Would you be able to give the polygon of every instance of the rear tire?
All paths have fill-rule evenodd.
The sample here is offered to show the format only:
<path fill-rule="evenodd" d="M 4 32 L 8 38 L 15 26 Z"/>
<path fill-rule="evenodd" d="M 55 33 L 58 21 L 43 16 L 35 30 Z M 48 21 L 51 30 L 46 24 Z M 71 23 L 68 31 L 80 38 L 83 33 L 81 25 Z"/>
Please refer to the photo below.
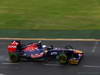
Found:
<path fill-rule="evenodd" d="M 11 55 L 10 58 L 11 62 L 14 63 L 21 61 L 20 60 L 18 55 Z"/>

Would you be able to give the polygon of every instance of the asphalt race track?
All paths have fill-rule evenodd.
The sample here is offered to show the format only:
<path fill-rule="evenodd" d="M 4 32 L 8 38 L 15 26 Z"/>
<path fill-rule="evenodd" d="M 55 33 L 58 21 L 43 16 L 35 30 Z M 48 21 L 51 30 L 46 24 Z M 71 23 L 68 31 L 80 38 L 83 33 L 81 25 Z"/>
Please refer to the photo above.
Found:
<path fill-rule="evenodd" d="M 12 63 L 10 62 L 7 51 L 7 46 L 11 41 L 4 40 L 0 40 L 0 75 L 100 75 L 100 42 L 98 41 L 43 41 L 43 44 L 45 44 L 49 45 L 54 44 L 55 47 L 63 47 L 68 44 L 72 45 L 74 48 L 83 50 L 85 53 L 85 55 L 83 59 L 80 63 L 79 65 L 68 65 L 70 64 L 65 65 L 61 65 L 56 62 L 29 62 Z M 23 41 L 21 42 L 26 43 L 36 42 L 38 41 Z"/>

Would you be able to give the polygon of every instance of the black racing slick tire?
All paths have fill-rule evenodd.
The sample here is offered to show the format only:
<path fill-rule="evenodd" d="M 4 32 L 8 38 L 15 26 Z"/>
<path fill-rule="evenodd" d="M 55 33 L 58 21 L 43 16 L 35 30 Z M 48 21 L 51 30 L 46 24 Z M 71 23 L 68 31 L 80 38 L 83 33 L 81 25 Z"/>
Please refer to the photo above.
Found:
<path fill-rule="evenodd" d="M 16 63 L 20 61 L 20 60 L 19 56 L 15 55 L 11 55 L 10 58 L 10 60 L 12 63 Z"/>
<path fill-rule="evenodd" d="M 59 54 L 58 59 L 59 63 L 62 64 L 66 64 L 67 62 L 67 58 L 66 54 Z"/>

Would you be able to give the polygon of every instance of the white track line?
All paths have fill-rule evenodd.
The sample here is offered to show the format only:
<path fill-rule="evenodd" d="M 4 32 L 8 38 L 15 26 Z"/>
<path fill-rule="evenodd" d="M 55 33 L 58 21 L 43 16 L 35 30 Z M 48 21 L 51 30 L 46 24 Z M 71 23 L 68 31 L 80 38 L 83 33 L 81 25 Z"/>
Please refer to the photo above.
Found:
<path fill-rule="evenodd" d="M 50 66 L 60 66 L 62 65 L 56 64 L 45 64 L 43 65 Z"/>
<path fill-rule="evenodd" d="M 18 64 L 20 63 L 4 63 L 6 62 L 0 64 L 7 65 Z"/>
<path fill-rule="evenodd" d="M 86 67 L 91 68 L 100 68 L 100 66 L 90 65 L 83 65 L 83 67 L 85 67 L 88 68 Z"/>
<path fill-rule="evenodd" d="M 98 43 L 98 41 L 96 41 L 94 46 L 92 50 L 92 52 L 93 54 L 96 50 Z"/>

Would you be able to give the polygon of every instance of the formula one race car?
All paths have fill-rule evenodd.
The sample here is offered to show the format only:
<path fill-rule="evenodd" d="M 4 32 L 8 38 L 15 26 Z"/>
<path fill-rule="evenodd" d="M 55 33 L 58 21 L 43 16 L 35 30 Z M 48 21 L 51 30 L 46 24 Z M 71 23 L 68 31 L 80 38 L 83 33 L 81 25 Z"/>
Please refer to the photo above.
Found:
<path fill-rule="evenodd" d="M 13 63 L 21 61 L 22 59 L 31 60 L 29 59 L 36 61 L 47 61 L 55 59 L 56 60 L 61 64 L 67 64 L 65 63 L 72 64 L 79 64 L 80 61 L 84 55 L 84 53 L 80 50 L 73 49 L 72 46 L 67 45 L 65 48 L 56 48 L 52 46 L 54 45 L 52 45 L 49 47 L 46 46 L 48 45 L 41 45 L 43 44 L 39 41 L 38 43 L 33 43 L 26 45 L 21 44 L 21 42 L 19 41 L 15 41 L 11 42 L 8 46 L 8 49 L 9 57 L 11 61 L 11 62 L 15 62 Z"/>

